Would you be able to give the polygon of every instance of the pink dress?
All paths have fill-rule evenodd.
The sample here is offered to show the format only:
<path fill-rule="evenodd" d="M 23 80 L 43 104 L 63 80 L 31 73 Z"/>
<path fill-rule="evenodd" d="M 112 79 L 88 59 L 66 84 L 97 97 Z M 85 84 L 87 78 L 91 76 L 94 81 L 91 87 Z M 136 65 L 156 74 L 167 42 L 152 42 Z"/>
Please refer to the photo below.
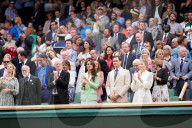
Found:
<path fill-rule="evenodd" d="M 101 71 L 97 74 L 100 74 L 100 81 L 98 89 L 96 90 L 98 99 L 98 104 L 100 101 L 101 95 L 103 94 L 102 87 L 104 80 L 104 75 L 102 71 Z"/>

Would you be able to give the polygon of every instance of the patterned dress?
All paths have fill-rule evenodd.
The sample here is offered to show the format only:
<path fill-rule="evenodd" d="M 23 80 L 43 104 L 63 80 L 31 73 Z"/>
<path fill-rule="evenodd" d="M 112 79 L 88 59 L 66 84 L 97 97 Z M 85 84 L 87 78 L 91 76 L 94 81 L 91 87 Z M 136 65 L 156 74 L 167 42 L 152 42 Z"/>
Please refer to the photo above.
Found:
<path fill-rule="evenodd" d="M 0 85 L 0 106 L 14 106 L 14 100 L 13 95 L 17 95 L 19 92 L 19 84 L 17 78 L 13 77 L 9 80 L 5 78 L 4 82 Z M 11 91 L 5 94 L 2 93 L 3 88 L 4 89 L 11 89 Z"/>

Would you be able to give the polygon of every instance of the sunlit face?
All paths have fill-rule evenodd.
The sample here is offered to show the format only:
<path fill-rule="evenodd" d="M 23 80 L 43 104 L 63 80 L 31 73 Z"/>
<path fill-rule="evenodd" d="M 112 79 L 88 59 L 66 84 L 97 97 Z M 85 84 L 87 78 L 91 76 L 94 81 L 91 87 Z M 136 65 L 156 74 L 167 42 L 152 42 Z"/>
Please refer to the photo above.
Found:
<path fill-rule="evenodd" d="M 145 23 L 140 23 L 139 25 L 139 29 L 143 31 L 144 29 L 145 31 Z"/>
<path fill-rule="evenodd" d="M 13 72 L 14 69 L 12 64 L 8 64 L 7 69 L 7 71 L 8 73 Z"/>
<path fill-rule="evenodd" d="M 109 46 L 106 50 L 107 55 L 112 55 L 113 53 L 112 49 L 111 49 Z"/>
<path fill-rule="evenodd" d="M 157 57 L 159 59 L 163 60 L 164 55 L 163 52 L 159 51 L 161 52 L 158 52 Z"/>
<path fill-rule="evenodd" d="M 146 70 L 146 66 L 144 62 L 142 61 L 140 61 L 139 67 L 141 71 L 145 71 Z"/>
<path fill-rule="evenodd" d="M 121 65 L 121 61 L 118 61 L 120 60 L 116 57 L 114 58 L 113 59 L 113 64 L 115 68 L 119 68 Z"/>
<path fill-rule="evenodd" d="M 164 54 L 169 55 L 170 53 L 169 48 L 165 47 L 163 48 Z"/>
<path fill-rule="evenodd" d="M 64 63 L 63 65 L 63 69 L 64 71 L 68 71 L 69 70 L 69 66 L 68 65 Z"/>
<path fill-rule="evenodd" d="M 92 36 L 90 32 L 86 32 L 85 34 L 87 38 L 91 38 L 91 36 Z"/>
<path fill-rule="evenodd" d="M 42 58 L 38 58 L 39 63 L 41 66 L 45 66 L 47 63 L 46 59 Z"/>
<path fill-rule="evenodd" d="M 139 33 L 137 33 L 136 36 L 136 41 L 139 43 L 141 43 L 143 39 L 142 35 Z"/>
<path fill-rule="evenodd" d="M 50 57 L 53 58 L 55 57 L 55 53 L 52 51 L 50 51 L 48 52 Z"/>
<path fill-rule="evenodd" d="M 54 65 L 57 71 L 59 71 L 63 68 L 62 61 L 56 61 Z"/>
<path fill-rule="evenodd" d="M 99 65 L 98 61 L 94 61 L 95 65 L 95 70 L 97 70 Z"/>
<path fill-rule="evenodd" d="M 93 65 L 92 65 L 91 61 L 88 61 L 86 66 L 87 66 L 88 71 L 89 70 L 92 70 L 93 69 Z"/>
<path fill-rule="evenodd" d="M 85 41 L 84 44 L 84 48 L 86 49 L 90 47 L 89 43 Z"/>
<path fill-rule="evenodd" d="M 77 45 L 80 45 L 82 42 L 82 38 L 78 38 L 76 42 Z"/>
<path fill-rule="evenodd" d="M 139 67 L 140 63 L 136 62 L 138 63 L 134 63 L 133 66 L 134 70 L 137 72 L 141 69 Z"/>
<path fill-rule="evenodd" d="M 119 26 L 118 25 L 114 25 L 113 30 L 114 33 L 118 33 L 119 31 Z"/>
<path fill-rule="evenodd" d="M 99 18 L 98 14 L 94 14 L 94 19 L 96 20 L 100 19 Z"/>
<path fill-rule="evenodd" d="M 28 28 L 33 28 L 33 24 L 31 22 L 28 24 Z"/>
<path fill-rule="evenodd" d="M 60 26 L 59 28 L 62 33 L 65 33 L 66 30 L 64 26 Z"/>
<path fill-rule="evenodd" d="M 143 51 L 142 53 L 142 57 L 143 59 L 147 59 L 149 56 L 148 52 L 147 51 Z"/>
<path fill-rule="evenodd" d="M 73 37 L 77 35 L 77 31 L 75 30 L 71 30 L 70 35 L 71 33 L 72 38 Z"/>
<path fill-rule="evenodd" d="M 62 56 L 62 60 L 68 60 L 69 58 L 69 54 L 67 52 L 63 52 Z"/>
<path fill-rule="evenodd" d="M 66 45 L 65 45 L 67 49 L 71 49 L 72 46 L 71 41 L 66 41 Z"/>
<path fill-rule="evenodd" d="M 7 37 L 7 39 L 9 42 L 13 39 L 12 36 L 8 34 Z"/>
<path fill-rule="evenodd" d="M 179 50 L 179 54 L 181 58 L 184 58 L 186 55 L 186 48 L 180 48 Z"/>
<path fill-rule="evenodd" d="M 9 63 L 10 65 L 10 59 L 8 58 L 4 58 L 3 60 L 3 64 L 6 69 Z"/>
<path fill-rule="evenodd" d="M 37 41 L 40 45 L 41 41 L 41 37 L 39 36 L 37 36 Z"/>
<path fill-rule="evenodd" d="M 28 76 L 30 71 L 29 70 L 26 66 L 23 66 L 22 69 L 22 74 L 25 78 L 26 77 Z"/>
<path fill-rule="evenodd" d="M 102 44 L 103 48 L 103 50 L 106 50 L 107 45 L 106 44 Z"/>

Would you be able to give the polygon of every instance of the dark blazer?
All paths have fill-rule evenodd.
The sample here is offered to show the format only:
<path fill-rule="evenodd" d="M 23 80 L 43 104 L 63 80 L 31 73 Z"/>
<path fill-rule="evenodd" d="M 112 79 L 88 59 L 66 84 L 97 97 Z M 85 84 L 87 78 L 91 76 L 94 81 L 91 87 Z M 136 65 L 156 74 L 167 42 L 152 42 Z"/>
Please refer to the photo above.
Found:
<path fill-rule="evenodd" d="M 2 77 L 4 73 L 5 68 L 4 68 L 0 70 L 0 77 Z"/>
<path fill-rule="evenodd" d="M 108 66 L 106 61 L 100 58 L 98 58 L 98 62 L 99 62 L 101 67 L 101 71 L 103 71 L 104 75 L 104 83 L 106 83 L 108 74 L 110 71 L 109 67 Z"/>
<path fill-rule="evenodd" d="M 136 58 L 135 54 L 133 54 L 130 52 L 128 56 L 126 68 L 128 71 L 132 66 L 132 62 L 135 60 L 133 59 L 137 59 Z M 123 55 L 121 55 L 121 59 L 122 61 L 121 66 L 123 67 L 124 60 L 125 56 L 125 54 Z"/>
<path fill-rule="evenodd" d="M 133 37 L 131 41 L 130 42 L 131 49 L 129 50 L 132 51 L 133 45 L 136 44 L 137 44 L 136 38 L 134 34 Z"/>
<path fill-rule="evenodd" d="M 159 16 L 162 17 L 163 14 L 166 10 L 166 8 L 161 5 L 160 5 L 158 9 Z M 153 10 L 152 13 L 152 17 L 156 16 L 155 15 L 156 6 L 153 6 L 152 9 Z"/>
<path fill-rule="evenodd" d="M 168 73 L 167 69 L 162 68 L 158 71 L 157 72 L 157 77 L 161 78 L 161 82 L 157 80 L 156 79 L 157 85 L 161 85 L 159 86 L 167 84 L 168 80 Z M 153 84 L 154 84 L 154 83 L 153 82 Z"/>
<path fill-rule="evenodd" d="M 46 81 L 46 85 L 50 84 L 49 83 L 50 74 L 54 71 L 56 70 L 56 68 L 52 66 L 48 65 L 47 66 L 46 70 L 47 68 L 46 73 L 46 77 L 45 75 L 46 80 L 44 81 Z M 35 77 L 36 75 L 38 78 L 38 74 L 40 71 L 42 66 L 41 66 L 37 68 L 35 73 Z"/>
<path fill-rule="evenodd" d="M 64 10 L 64 13 L 62 17 L 65 19 L 68 18 L 69 14 L 69 9 L 70 5 L 67 5 Z"/>
<path fill-rule="evenodd" d="M 120 33 L 118 33 L 118 42 L 120 46 L 122 43 L 123 42 L 126 40 L 126 36 L 124 34 Z M 113 33 L 112 37 L 115 38 Z"/>
<path fill-rule="evenodd" d="M 49 103 L 54 103 L 53 99 L 52 98 L 52 92 L 56 85 L 57 85 L 57 89 L 58 95 L 60 102 L 60 104 L 69 104 L 69 98 L 68 91 L 68 87 L 70 76 L 69 72 L 67 72 L 63 70 L 62 70 L 58 79 L 56 80 L 55 84 L 53 83 L 54 79 L 54 74 L 52 73 L 50 74 L 50 78 L 49 83 L 47 87 L 50 91 L 51 92 L 50 99 Z"/>
<path fill-rule="evenodd" d="M 36 66 L 35 62 L 34 62 L 29 59 L 28 59 L 25 64 L 25 65 L 29 66 L 30 70 L 30 74 L 34 76 L 35 76 Z M 20 65 L 17 65 L 16 70 L 16 77 L 19 79 L 23 78 L 23 77 Z M 18 63 L 19 63 L 19 62 L 18 61 Z"/>
<path fill-rule="evenodd" d="M 138 42 L 137 44 L 134 44 L 131 52 L 133 53 L 133 50 L 135 50 L 135 54 L 134 52 L 135 56 L 137 51 L 138 46 Z M 141 48 L 142 46 L 141 50 L 142 52 L 143 47 L 143 43 L 142 45 Z M 135 58 L 140 59 L 138 57 Z M 141 56 L 139 55 L 138 55 L 139 57 Z"/>
<path fill-rule="evenodd" d="M 154 44 L 153 40 L 152 35 L 150 32 L 144 31 L 143 42 L 147 41 L 151 43 L 151 48 L 153 48 Z"/>
<path fill-rule="evenodd" d="M 31 75 L 29 81 L 27 82 L 27 86 L 29 86 L 29 97 L 31 102 L 32 103 L 28 105 L 40 105 L 41 103 L 41 83 L 39 79 L 40 78 L 38 78 L 35 76 Z M 21 105 L 23 100 L 23 97 L 25 97 L 24 93 L 25 85 L 25 78 L 23 78 L 19 80 L 19 93 L 17 98 L 18 102 L 17 101 L 18 105 Z"/>
<path fill-rule="evenodd" d="M 51 31 L 47 33 L 46 40 L 51 42 L 52 38 L 52 31 Z"/>
<path fill-rule="evenodd" d="M 59 19 L 59 24 L 61 27 L 61 22 L 65 19 L 61 17 Z M 51 20 L 53 21 L 57 20 L 56 19 L 56 17 Z"/>
<path fill-rule="evenodd" d="M 27 35 L 25 39 L 24 38 L 25 47 L 24 46 L 25 51 L 27 54 L 28 57 L 30 55 L 31 57 L 31 50 L 33 42 L 33 37 L 28 35 Z M 21 47 L 22 45 L 22 40 L 23 38 L 18 38 L 15 44 L 17 47 Z"/>
<path fill-rule="evenodd" d="M 176 37 L 176 35 L 174 34 L 168 33 L 168 35 L 166 41 L 166 45 L 170 45 L 168 46 L 172 47 L 172 39 Z M 162 42 L 164 34 L 165 33 L 162 34 L 157 36 L 156 41 L 161 40 Z"/>

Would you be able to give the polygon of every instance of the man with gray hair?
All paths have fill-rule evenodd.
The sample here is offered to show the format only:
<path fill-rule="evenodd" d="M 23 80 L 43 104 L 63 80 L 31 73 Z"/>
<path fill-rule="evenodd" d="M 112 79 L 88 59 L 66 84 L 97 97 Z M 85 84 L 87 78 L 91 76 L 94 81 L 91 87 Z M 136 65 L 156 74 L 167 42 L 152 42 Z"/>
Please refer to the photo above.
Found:
<path fill-rule="evenodd" d="M 47 88 L 48 83 L 49 85 L 49 78 L 51 73 L 56 70 L 55 67 L 48 65 L 47 62 L 48 60 L 46 54 L 40 54 L 38 60 L 40 65 L 41 66 L 37 68 L 35 73 L 35 77 L 36 76 L 40 79 L 41 85 L 41 103 L 48 103 L 50 95 L 50 91 Z"/>
<path fill-rule="evenodd" d="M 134 64 L 132 65 L 134 66 L 129 69 L 131 78 L 131 82 L 132 80 L 132 75 L 138 73 L 140 69 L 139 68 L 140 60 L 139 59 L 135 59 L 132 64 Z M 134 94 L 134 93 L 130 88 L 128 91 L 130 98 L 130 102 L 132 102 Z"/>
<path fill-rule="evenodd" d="M 75 62 L 69 60 L 70 56 L 69 57 L 69 52 L 68 51 L 64 51 L 61 53 L 62 59 L 62 61 L 69 61 L 71 67 L 71 71 L 76 71 L 76 67 Z"/>
<path fill-rule="evenodd" d="M 29 66 L 26 65 L 22 66 L 22 75 L 25 77 L 19 80 L 19 88 L 18 101 L 18 105 L 40 105 L 41 103 L 41 83 L 38 77 L 34 76 L 33 77 L 30 73 L 30 69 Z"/>
<path fill-rule="evenodd" d="M 87 29 L 85 32 L 85 36 L 87 36 L 82 40 L 85 41 L 87 39 L 91 39 L 93 43 L 93 47 L 96 51 L 97 49 L 98 43 L 95 38 L 94 38 L 92 34 L 91 29 Z"/>

